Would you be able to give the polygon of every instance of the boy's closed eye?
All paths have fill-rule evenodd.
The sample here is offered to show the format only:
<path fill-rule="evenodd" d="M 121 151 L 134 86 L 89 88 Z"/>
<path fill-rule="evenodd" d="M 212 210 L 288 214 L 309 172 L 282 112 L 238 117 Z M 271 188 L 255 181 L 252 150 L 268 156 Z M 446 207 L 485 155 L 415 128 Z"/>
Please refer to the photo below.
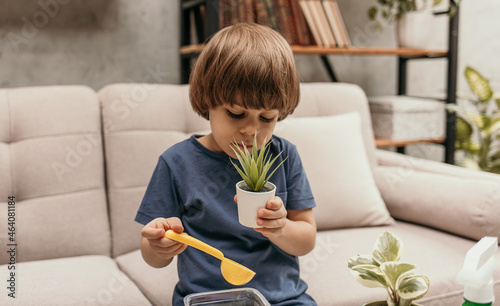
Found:
<path fill-rule="evenodd" d="M 229 110 L 227 110 L 227 114 L 231 117 L 235 119 L 242 119 L 245 115 L 245 113 L 244 112 L 240 114 L 235 113 Z M 264 116 L 260 116 L 260 119 L 266 123 L 274 121 L 275 117 L 269 118 Z"/>

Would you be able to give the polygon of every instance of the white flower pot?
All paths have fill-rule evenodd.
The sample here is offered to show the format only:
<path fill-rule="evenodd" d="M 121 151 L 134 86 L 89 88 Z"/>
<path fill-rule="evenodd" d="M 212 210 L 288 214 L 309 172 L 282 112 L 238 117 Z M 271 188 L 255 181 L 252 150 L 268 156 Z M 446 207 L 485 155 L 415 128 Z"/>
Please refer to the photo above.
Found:
<path fill-rule="evenodd" d="M 265 192 L 256 192 L 244 190 L 240 186 L 246 186 L 245 181 L 241 181 L 236 184 L 238 215 L 239 222 L 244 226 L 254 228 L 261 227 L 256 224 L 257 218 L 257 212 L 259 208 L 265 208 L 267 201 L 274 198 L 276 189 L 276 186 L 270 182 L 266 183 L 265 187 L 266 187 L 272 190 Z"/>
<path fill-rule="evenodd" d="M 430 26 L 433 17 L 431 8 L 419 11 L 409 12 L 403 15 L 397 22 L 396 31 L 397 29 L 397 36 L 399 47 L 408 48 L 425 49 L 429 40 L 429 36 L 432 34 Z"/>

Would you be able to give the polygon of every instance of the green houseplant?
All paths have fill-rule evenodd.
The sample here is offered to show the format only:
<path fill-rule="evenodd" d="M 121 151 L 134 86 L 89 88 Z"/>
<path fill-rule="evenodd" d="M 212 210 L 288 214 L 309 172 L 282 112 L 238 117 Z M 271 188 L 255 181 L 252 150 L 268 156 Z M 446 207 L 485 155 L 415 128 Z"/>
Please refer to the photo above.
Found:
<path fill-rule="evenodd" d="M 271 168 L 282 152 L 273 158 L 269 151 L 272 140 L 267 143 L 267 136 L 263 142 L 262 148 L 258 151 L 257 136 L 256 132 L 253 142 L 251 153 L 243 143 L 243 150 L 235 141 L 230 145 L 235 154 L 240 164 L 241 168 L 231 160 L 231 162 L 243 180 L 236 184 L 236 188 L 238 203 L 238 216 L 240 224 L 249 227 L 258 227 L 257 222 L 257 213 L 258 209 L 266 206 L 266 202 L 275 196 L 276 186 L 268 181 L 275 172 L 285 161 L 288 157 L 284 158 L 269 174 Z"/>
<path fill-rule="evenodd" d="M 406 48 L 412 48 L 417 49 L 426 48 L 429 40 L 429 36 L 433 34 L 434 29 L 424 26 L 432 22 L 433 16 L 432 8 L 440 4 L 443 0 L 374 0 L 376 1 L 368 10 L 368 16 L 370 20 L 375 21 L 375 26 L 379 31 L 383 28 L 382 23 L 390 24 L 397 23 L 395 28 L 397 40 L 399 47 Z M 450 0 L 449 14 L 451 18 L 455 13 L 459 0 Z"/>
<path fill-rule="evenodd" d="M 500 174 L 500 95 L 494 93 L 487 79 L 474 68 L 467 66 L 464 72 L 465 78 L 474 97 L 469 97 L 461 94 L 460 105 L 453 104 L 446 107 L 451 111 L 457 112 L 456 131 L 456 141 L 455 145 L 456 151 L 463 153 L 463 158 L 458 164 L 466 167 L 494 173 Z"/>
<path fill-rule="evenodd" d="M 232 150 L 234 151 L 241 166 L 241 170 L 231 159 L 231 162 L 251 191 L 259 192 L 263 188 L 277 169 L 288 158 L 285 158 L 269 175 L 268 173 L 274 163 L 281 154 L 281 151 L 273 160 L 271 155 L 269 155 L 269 147 L 272 142 L 273 141 L 267 142 L 267 136 L 264 140 L 260 153 L 257 146 L 257 132 L 253 141 L 252 154 L 243 143 L 243 151 L 235 141 L 231 145 Z"/>
<path fill-rule="evenodd" d="M 375 20 L 379 16 L 381 17 L 389 23 L 393 23 L 394 22 L 401 19 L 407 13 L 411 12 L 420 11 L 430 6 L 436 6 L 440 4 L 443 0 L 376 0 L 376 4 L 369 7 L 368 11 L 368 15 L 371 20 Z M 455 12 L 455 7 L 459 5 L 459 0 L 449 0 L 455 5 L 451 5 L 449 13 L 452 17 Z"/>
<path fill-rule="evenodd" d="M 348 260 L 348 267 L 358 282 L 367 287 L 382 287 L 386 289 L 388 294 L 386 305 L 393 306 L 403 306 L 414 305 L 413 301 L 422 297 L 426 294 L 429 288 L 429 281 L 427 277 L 415 274 L 416 266 L 411 264 L 400 262 L 403 246 L 401 241 L 398 237 L 385 230 L 377 239 L 371 255 L 359 255 L 352 257 Z M 373 303 L 369 303 L 364 305 L 383 305 L 379 302 Z"/>

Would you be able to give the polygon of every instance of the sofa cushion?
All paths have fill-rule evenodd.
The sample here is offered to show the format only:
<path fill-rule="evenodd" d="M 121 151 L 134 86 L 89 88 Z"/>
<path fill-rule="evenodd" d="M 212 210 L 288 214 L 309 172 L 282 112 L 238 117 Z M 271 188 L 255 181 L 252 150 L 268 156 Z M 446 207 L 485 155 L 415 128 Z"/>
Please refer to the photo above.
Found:
<path fill-rule="evenodd" d="M 387 292 L 382 288 L 367 288 L 358 283 L 351 274 L 347 266 L 348 258 L 360 254 L 370 254 L 377 237 L 386 230 L 390 231 L 400 238 L 404 246 L 401 261 L 416 265 L 418 268 L 416 272 L 427 276 L 430 281 L 430 288 L 428 293 L 421 299 L 415 302 L 425 305 L 461 305 L 463 301 L 463 286 L 456 282 L 456 278 L 462 267 L 467 252 L 476 242 L 420 226 L 403 222 L 399 222 L 390 226 L 332 230 L 318 232 L 315 250 L 300 258 L 301 276 L 309 285 L 307 292 L 314 297 L 319 305 L 358 305 L 375 300 L 386 300 Z M 500 282 L 496 281 L 494 286 L 495 296 L 500 296 Z M 495 280 L 500 279 L 500 269 L 496 268 L 494 275 Z M 500 261 L 500 251 L 495 256 L 496 262 Z"/>
<path fill-rule="evenodd" d="M 126 305 L 152 305 L 129 278 L 119 270 L 115 262 L 107 256 L 82 256 L 76 257 L 18 263 L 16 267 L 18 277 L 16 279 L 16 298 L 12 299 L 3 291 L 0 300 L 0 305 Z M 2 265 L 0 269 L 1 275 L 8 275 L 7 265 Z"/>
<path fill-rule="evenodd" d="M 177 273 L 177 256 L 173 260 L 168 266 L 164 268 L 157 269 L 150 266 L 143 260 L 140 250 L 137 250 L 117 257 L 115 259 L 120 268 L 128 277 L 134 281 L 148 299 L 154 305 L 171 305 L 174 288 L 179 279 Z"/>
<path fill-rule="evenodd" d="M 375 183 L 365 151 L 361 130 L 360 116 L 357 112 L 334 116 L 291 118 L 286 119 L 277 126 L 275 133 L 287 139 L 296 145 L 300 155 L 314 195 L 317 205 L 314 211 L 318 229 L 327 229 L 364 226 L 386 225 L 394 222 L 387 210 Z"/>
<path fill-rule="evenodd" d="M 362 88 L 355 84 L 339 83 L 301 83 L 301 93 L 299 105 L 290 117 L 315 117 L 337 115 L 351 112 L 355 112 L 359 113 L 361 119 L 362 131 L 364 146 L 369 163 L 373 168 L 376 164 L 375 151 L 375 145 L 370 114 L 367 98 Z"/>
<path fill-rule="evenodd" d="M 0 169 L 0 220 L 7 220 L 7 200 L 10 195 L 15 196 L 16 207 L 15 234 L 16 242 L 23 248 L 18 254 L 18 261 L 39 260 L 67 256 L 74 256 L 95 254 L 104 255 L 110 254 L 110 235 L 105 191 L 99 102 L 95 91 L 85 86 L 44 86 L 0 90 Z M 7 254 L 3 251 L 0 256 L 0 264 L 8 262 Z M 7 235 L 0 235 L 0 244 L 7 245 Z"/>
<path fill-rule="evenodd" d="M 104 131 L 108 194 L 111 225 L 113 240 L 113 257 L 127 253 L 139 247 L 141 225 L 135 222 L 134 219 L 156 164 L 159 156 L 170 146 L 185 139 L 193 132 L 209 128 L 208 121 L 198 116 L 191 108 L 188 95 L 188 86 L 148 84 L 135 84 L 114 84 L 106 86 L 98 92 L 101 101 Z"/>

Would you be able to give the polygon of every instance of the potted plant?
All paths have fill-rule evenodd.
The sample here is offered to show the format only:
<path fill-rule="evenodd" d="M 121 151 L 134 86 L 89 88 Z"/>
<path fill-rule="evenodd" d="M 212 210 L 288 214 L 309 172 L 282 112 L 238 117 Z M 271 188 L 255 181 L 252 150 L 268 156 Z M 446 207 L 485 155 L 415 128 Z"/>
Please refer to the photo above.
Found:
<path fill-rule="evenodd" d="M 411 264 L 400 262 L 403 246 L 401 241 L 398 237 L 385 230 L 377 239 L 371 255 L 359 255 L 352 257 L 348 260 L 348 267 L 358 282 L 367 287 L 382 287 L 387 290 L 388 296 L 386 301 L 378 301 L 365 304 L 367 306 L 381 305 L 398 306 L 419 305 L 412 302 L 422 297 L 426 294 L 429 288 L 429 281 L 427 277 L 415 274 L 416 266 Z"/>
<path fill-rule="evenodd" d="M 465 167 L 500 174 L 500 95 L 494 93 L 487 79 L 472 67 L 467 66 L 464 73 L 465 77 L 470 89 L 475 97 L 461 95 L 461 105 L 452 104 L 447 106 L 448 110 L 457 112 L 456 131 L 456 140 L 455 144 L 456 152 L 463 152 L 463 158 L 458 164 Z"/>
<path fill-rule="evenodd" d="M 382 25 L 376 18 L 380 18 L 389 24 L 396 22 L 396 26 L 398 43 L 400 47 L 418 48 L 422 48 L 428 39 L 428 33 L 422 30 L 422 25 L 430 23 L 433 14 L 431 8 L 440 4 L 443 0 L 376 0 L 376 4 L 371 6 L 368 10 L 368 16 L 370 20 L 376 21 L 375 26 L 381 31 Z M 450 0 L 450 6 L 449 13 L 450 17 L 454 15 L 458 4 L 459 0 Z"/>
<path fill-rule="evenodd" d="M 268 181 L 271 177 L 287 158 L 287 157 L 269 173 L 273 164 L 281 154 L 281 151 L 274 159 L 269 153 L 270 146 L 273 140 L 267 142 L 267 137 L 264 139 L 262 147 L 259 152 L 257 142 L 257 132 L 253 141 L 252 151 L 251 153 L 243 143 L 243 150 L 235 141 L 230 146 L 235 153 L 241 167 L 241 170 L 231 159 L 231 162 L 242 178 L 243 180 L 237 183 L 236 187 L 238 202 L 238 216 L 240 224 L 249 227 L 258 227 L 257 222 L 257 212 L 259 208 L 266 206 L 266 202 L 275 196 L 276 186 Z"/>

